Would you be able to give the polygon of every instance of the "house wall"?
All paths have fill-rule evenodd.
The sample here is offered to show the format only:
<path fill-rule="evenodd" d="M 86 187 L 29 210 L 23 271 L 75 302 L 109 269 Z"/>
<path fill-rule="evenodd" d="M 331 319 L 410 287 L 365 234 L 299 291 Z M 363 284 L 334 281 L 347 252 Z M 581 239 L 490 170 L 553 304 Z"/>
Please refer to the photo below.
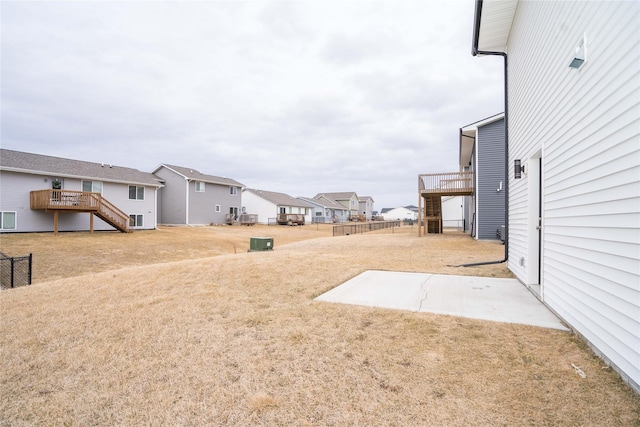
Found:
<path fill-rule="evenodd" d="M 251 214 L 258 214 L 258 223 L 264 224 L 268 224 L 269 218 L 276 219 L 279 207 L 272 203 L 250 191 L 244 191 L 242 197 L 243 205 L 246 209 L 246 213 Z"/>
<path fill-rule="evenodd" d="M 53 213 L 42 210 L 30 210 L 30 191 L 50 189 L 52 179 L 57 178 L 62 179 L 64 190 L 82 191 L 82 179 L 70 178 L 4 171 L 0 171 L 0 211 L 16 211 L 16 230 L 3 230 L 3 232 L 48 232 L 53 231 L 54 223 Z M 156 188 L 151 186 L 145 186 L 145 201 L 129 200 L 129 189 L 127 184 L 103 182 L 103 197 L 123 211 L 128 214 L 143 215 L 143 226 L 136 229 L 152 229 L 156 227 Z M 80 213 L 60 212 L 58 227 L 59 231 L 88 231 L 90 227 L 90 213 Z M 110 225 L 94 216 L 94 230 L 116 230 Z"/>
<path fill-rule="evenodd" d="M 383 214 L 382 214 L 385 220 L 417 220 L 417 212 L 412 211 L 403 207 L 399 207 L 390 210 Z"/>
<path fill-rule="evenodd" d="M 593 347 L 614 365 L 636 390 L 640 390 L 640 223 L 640 134 L 640 88 L 638 81 L 640 58 L 640 32 L 637 24 L 640 17 L 640 2 L 519 2 L 508 44 L 509 60 L 509 165 L 521 158 L 527 172 L 522 179 L 514 180 L 510 170 L 509 268 L 524 283 L 535 284 L 538 279 L 537 257 L 539 245 L 542 252 L 541 279 L 541 296 L 543 301 L 591 343 Z M 568 68 L 576 47 L 585 34 L 587 42 L 587 60 L 579 70 Z M 542 240 L 538 245 L 537 223 L 538 167 L 540 163 L 542 178 Z"/>
<path fill-rule="evenodd" d="M 443 227 L 448 228 L 457 228 L 462 229 L 463 207 L 464 200 L 463 196 L 452 196 L 448 197 L 442 197 L 442 213 Z"/>
<path fill-rule="evenodd" d="M 476 146 L 476 157 L 477 161 L 476 168 L 476 213 L 477 227 L 476 238 L 486 240 L 500 240 L 499 230 L 505 223 L 505 197 L 506 187 L 504 169 L 505 143 L 504 118 L 477 128 Z"/>
<path fill-rule="evenodd" d="M 161 196 L 159 199 L 159 222 L 162 224 L 186 224 L 186 213 L 187 209 L 186 202 L 186 191 L 187 185 L 185 182 L 185 178 L 163 167 L 154 173 L 165 181 L 165 186 L 160 189 Z"/>
<path fill-rule="evenodd" d="M 371 199 L 367 199 L 359 202 L 359 208 L 360 214 L 364 214 L 366 218 L 366 220 L 371 220 L 372 216 L 373 206 L 373 202 L 372 204 Z"/>
<path fill-rule="evenodd" d="M 188 186 L 189 190 L 189 225 L 225 224 L 225 215 L 230 213 L 230 208 L 233 207 L 237 208 L 239 214 L 241 214 L 242 200 L 242 191 L 239 187 L 236 195 L 230 194 L 230 187 L 227 185 L 221 185 L 205 182 L 205 192 L 195 192 L 196 181 L 191 181 Z M 215 212 L 215 205 L 220 205 L 220 212 Z"/>

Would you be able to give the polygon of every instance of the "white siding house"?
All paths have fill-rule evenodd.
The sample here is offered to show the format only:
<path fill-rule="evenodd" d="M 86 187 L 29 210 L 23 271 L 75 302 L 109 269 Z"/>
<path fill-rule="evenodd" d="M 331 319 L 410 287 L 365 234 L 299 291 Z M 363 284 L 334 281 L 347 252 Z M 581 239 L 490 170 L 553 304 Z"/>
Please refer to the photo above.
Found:
<path fill-rule="evenodd" d="M 509 177 L 508 266 L 518 279 L 538 293 L 541 300 L 587 340 L 598 354 L 614 366 L 636 391 L 640 389 L 640 1 L 598 2 L 477 1 L 473 48 L 476 55 L 504 54 L 507 71 L 507 128 Z M 523 167 L 516 171 L 516 159 Z"/>
<path fill-rule="evenodd" d="M 305 201 L 291 196 L 284 193 L 274 192 L 248 188 L 243 191 L 243 212 L 250 214 L 257 214 L 258 218 L 257 222 L 263 224 L 275 223 L 278 214 L 297 214 L 304 215 L 306 224 L 312 223 L 312 212 L 315 206 Z"/>
<path fill-rule="evenodd" d="M 394 208 L 388 208 L 382 209 L 381 214 L 385 220 L 417 220 L 418 216 L 417 210 L 414 210 L 407 207 L 398 207 Z"/>

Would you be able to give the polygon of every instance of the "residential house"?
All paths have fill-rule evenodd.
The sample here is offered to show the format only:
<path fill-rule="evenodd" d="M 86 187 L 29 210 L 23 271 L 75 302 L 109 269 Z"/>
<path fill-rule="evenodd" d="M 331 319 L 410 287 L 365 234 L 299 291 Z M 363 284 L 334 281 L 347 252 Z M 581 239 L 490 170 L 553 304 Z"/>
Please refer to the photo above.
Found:
<path fill-rule="evenodd" d="M 501 239 L 505 220 L 506 198 L 505 155 L 505 127 L 504 112 L 463 127 L 459 133 L 459 157 L 460 171 L 473 171 L 473 195 L 464 197 L 464 229 L 469 232 L 475 238 L 485 240 L 496 240 Z"/>
<path fill-rule="evenodd" d="M 405 221 L 412 220 L 410 221 L 417 220 L 418 216 L 418 209 L 414 206 L 405 206 L 407 207 L 385 208 L 381 209 L 381 216 L 386 220 L 401 220 Z"/>
<path fill-rule="evenodd" d="M 372 216 L 374 209 L 374 199 L 370 196 L 358 196 L 359 202 L 359 215 L 365 215 L 366 221 L 372 221 Z"/>
<path fill-rule="evenodd" d="M 349 217 L 349 210 L 341 204 L 323 196 L 318 196 L 315 198 L 300 197 L 298 198 L 312 205 L 311 216 L 313 223 L 339 223 L 348 221 Z"/>
<path fill-rule="evenodd" d="M 161 164 L 152 172 L 161 179 L 164 185 L 159 194 L 159 223 L 175 225 L 196 225 L 225 224 L 229 215 L 236 219 L 241 212 L 242 200 L 242 190 L 246 187 L 233 179 L 204 174 L 195 169 L 167 164 Z"/>
<path fill-rule="evenodd" d="M 249 214 L 257 214 L 258 218 L 257 222 L 263 224 L 275 224 L 279 214 L 291 214 L 302 215 L 304 218 L 304 223 L 312 223 L 311 213 L 315 206 L 304 200 L 283 193 L 247 188 L 243 192 L 243 211 Z"/>
<path fill-rule="evenodd" d="M 157 194 L 162 185 L 155 175 L 130 168 L 10 150 L 0 149 L 0 232 L 24 232 L 118 230 L 127 232 L 137 229 L 154 229 L 157 225 Z"/>
<path fill-rule="evenodd" d="M 360 205 L 358 195 L 354 192 L 336 192 L 334 193 L 319 193 L 313 198 L 317 198 L 320 196 L 327 198 L 336 202 L 342 205 L 349 210 L 349 218 L 359 215 L 359 211 Z"/>
<path fill-rule="evenodd" d="M 504 63 L 508 167 L 508 219 L 505 249 L 508 268 L 550 308 L 578 333 L 640 393 L 640 84 L 640 34 L 638 22 L 640 2 L 586 2 L 476 1 L 472 51 L 477 56 L 497 56 Z"/>

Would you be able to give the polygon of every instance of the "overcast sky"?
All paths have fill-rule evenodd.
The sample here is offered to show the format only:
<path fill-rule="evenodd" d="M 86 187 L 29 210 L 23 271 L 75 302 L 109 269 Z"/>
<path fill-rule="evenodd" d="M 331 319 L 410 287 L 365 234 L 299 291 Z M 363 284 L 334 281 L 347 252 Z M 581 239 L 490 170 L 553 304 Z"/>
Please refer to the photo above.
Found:
<path fill-rule="evenodd" d="M 251 188 L 288 193 L 293 196 L 312 196 L 320 192 L 354 191 L 359 195 L 373 196 L 376 210 L 417 203 L 417 175 L 423 173 L 458 171 L 458 128 L 503 111 L 502 58 L 471 56 L 474 1 L 366 1 L 131 1 L 1 2 L 1 148 L 137 168 L 149 172 L 163 162 L 193 168 L 207 174 L 232 178 Z"/>

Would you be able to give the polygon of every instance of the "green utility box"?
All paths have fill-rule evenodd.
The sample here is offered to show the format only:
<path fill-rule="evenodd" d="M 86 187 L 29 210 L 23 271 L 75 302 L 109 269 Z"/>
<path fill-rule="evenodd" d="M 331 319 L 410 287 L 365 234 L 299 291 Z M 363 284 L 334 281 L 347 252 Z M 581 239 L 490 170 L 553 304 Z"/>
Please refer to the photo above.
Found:
<path fill-rule="evenodd" d="M 273 238 L 269 237 L 250 237 L 250 245 L 249 252 L 258 251 L 262 251 L 273 250 Z"/>

